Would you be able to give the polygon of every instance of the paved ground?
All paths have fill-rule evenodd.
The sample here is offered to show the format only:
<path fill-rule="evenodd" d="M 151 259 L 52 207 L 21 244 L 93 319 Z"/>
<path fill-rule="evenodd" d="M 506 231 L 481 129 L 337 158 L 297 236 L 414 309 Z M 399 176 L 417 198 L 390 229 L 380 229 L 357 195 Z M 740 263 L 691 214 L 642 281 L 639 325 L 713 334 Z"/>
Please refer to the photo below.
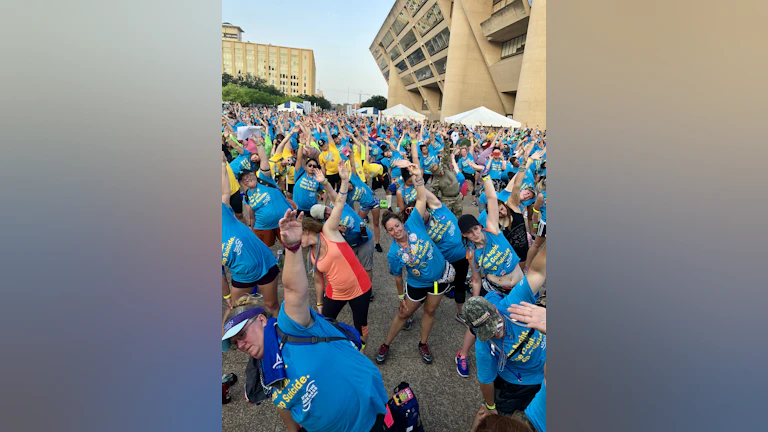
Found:
<path fill-rule="evenodd" d="M 379 367 L 383 376 L 386 388 L 389 392 L 402 381 L 409 382 L 419 401 L 425 431 L 468 431 L 482 400 L 474 369 L 474 349 L 470 353 L 470 378 L 462 378 L 457 373 L 454 358 L 461 345 L 465 327 L 455 321 L 456 307 L 453 299 L 444 298 L 436 313 L 436 319 L 429 341 L 434 359 L 433 363 L 429 365 L 423 363 L 417 348 L 419 340 L 422 309 L 417 311 L 413 330 L 401 333 L 391 346 L 390 356 L 385 364 Z M 231 393 L 233 401 L 223 406 L 222 419 L 222 431 L 227 432 L 265 432 L 284 431 L 284 427 L 277 414 L 276 408 L 268 400 L 259 406 L 251 405 L 244 400 L 243 393 L 247 355 L 239 352 L 223 353 L 222 368 L 224 373 L 235 373 L 241 379 Z M 384 340 L 391 321 L 397 310 L 397 293 L 393 278 L 388 271 L 386 254 L 392 239 L 381 229 L 381 244 L 385 253 L 375 253 L 374 277 L 373 282 L 375 300 L 371 303 L 369 313 L 369 342 L 365 355 L 375 363 L 376 350 Z M 351 324 L 352 320 L 349 308 L 345 307 L 338 319 Z M 464 212 L 477 215 L 477 209 L 467 197 Z M 310 305 L 315 301 L 314 289 L 310 289 Z M 282 284 L 277 289 L 282 300 Z"/>

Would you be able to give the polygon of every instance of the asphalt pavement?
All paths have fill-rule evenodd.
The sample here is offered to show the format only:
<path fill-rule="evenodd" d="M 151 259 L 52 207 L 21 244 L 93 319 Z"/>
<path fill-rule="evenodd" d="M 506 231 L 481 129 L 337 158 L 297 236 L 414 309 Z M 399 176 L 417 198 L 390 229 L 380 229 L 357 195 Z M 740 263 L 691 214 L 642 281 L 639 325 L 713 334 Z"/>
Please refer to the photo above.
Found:
<path fill-rule="evenodd" d="M 454 320 L 457 310 L 454 300 L 444 297 L 437 311 L 429 342 L 434 359 L 432 364 L 423 363 L 418 348 L 422 308 L 416 312 L 412 331 L 402 331 L 391 345 L 391 351 L 386 362 L 379 366 L 386 388 L 389 393 L 403 380 L 409 383 L 419 402 L 424 431 L 468 431 L 475 414 L 481 406 L 482 398 L 476 376 L 473 348 L 469 354 L 470 377 L 462 378 L 456 370 L 455 355 L 460 348 L 466 327 Z M 244 398 L 245 369 L 248 359 L 246 354 L 239 352 L 229 352 L 222 355 L 222 372 L 237 374 L 239 381 L 231 391 L 232 402 L 222 406 L 222 432 L 273 432 L 285 430 L 275 407 L 269 400 L 258 406 L 248 403 Z M 366 355 L 374 364 L 378 347 L 384 342 L 391 321 L 397 312 L 398 301 L 394 278 L 389 274 L 386 255 L 392 239 L 381 229 L 381 243 L 384 253 L 374 252 L 373 287 L 375 298 L 369 309 L 369 334 Z M 464 213 L 478 215 L 477 208 L 471 205 L 471 200 L 468 196 L 464 201 Z M 338 318 L 342 322 L 353 323 L 349 307 L 345 306 Z M 310 305 L 315 303 L 314 289 L 310 289 Z M 281 282 L 278 287 L 279 299 L 283 299 L 283 288 Z"/>

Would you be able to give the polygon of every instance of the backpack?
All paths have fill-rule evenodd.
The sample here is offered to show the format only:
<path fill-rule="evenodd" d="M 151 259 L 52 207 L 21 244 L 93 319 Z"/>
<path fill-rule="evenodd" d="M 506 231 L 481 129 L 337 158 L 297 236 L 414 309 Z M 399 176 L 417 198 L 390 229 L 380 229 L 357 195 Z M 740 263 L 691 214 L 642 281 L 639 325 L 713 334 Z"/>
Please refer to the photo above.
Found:
<path fill-rule="evenodd" d="M 407 382 L 401 382 L 395 389 L 394 394 L 387 404 L 393 420 L 394 424 L 386 430 L 388 432 L 424 432 L 420 417 L 419 405 L 414 393 Z"/>
<path fill-rule="evenodd" d="M 334 319 L 328 318 L 318 314 L 324 319 L 344 334 L 344 336 L 334 336 L 320 337 L 314 336 L 310 337 L 306 336 L 297 336 L 286 334 L 277 326 L 275 326 L 278 336 L 281 340 L 280 349 L 287 343 L 298 344 L 314 344 L 324 342 L 329 342 L 343 340 L 348 340 L 359 351 L 363 344 L 359 333 L 354 327 L 344 323 L 339 322 Z"/>

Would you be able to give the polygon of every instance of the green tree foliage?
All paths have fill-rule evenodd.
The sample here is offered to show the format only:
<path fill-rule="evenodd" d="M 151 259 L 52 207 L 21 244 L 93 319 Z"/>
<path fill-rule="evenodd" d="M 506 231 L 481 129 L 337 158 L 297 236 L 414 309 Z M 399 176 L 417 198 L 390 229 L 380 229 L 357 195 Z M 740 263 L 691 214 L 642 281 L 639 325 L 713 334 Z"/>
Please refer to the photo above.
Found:
<path fill-rule="evenodd" d="M 374 107 L 380 110 L 385 110 L 387 107 L 387 100 L 384 96 L 376 95 L 361 103 L 361 107 Z"/>
<path fill-rule="evenodd" d="M 290 97 L 281 92 L 278 88 L 267 84 L 266 80 L 260 77 L 256 77 L 250 74 L 233 77 L 234 76 L 224 73 L 222 76 L 222 100 L 227 101 L 238 102 L 242 104 L 259 104 L 274 105 L 283 103 L 290 100 L 299 103 L 307 100 L 319 106 L 324 109 L 331 109 L 331 103 L 323 97 L 304 95 Z"/>
<path fill-rule="evenodd" d="M 329 110 L 331 109 L 331 104 L 328 100 L 323 97 L 314 96 L 306 95 L 300 95 L 298 98 L 302 101 L 310 101 L 314 105 L 321 107 L 322 109 Z"/>

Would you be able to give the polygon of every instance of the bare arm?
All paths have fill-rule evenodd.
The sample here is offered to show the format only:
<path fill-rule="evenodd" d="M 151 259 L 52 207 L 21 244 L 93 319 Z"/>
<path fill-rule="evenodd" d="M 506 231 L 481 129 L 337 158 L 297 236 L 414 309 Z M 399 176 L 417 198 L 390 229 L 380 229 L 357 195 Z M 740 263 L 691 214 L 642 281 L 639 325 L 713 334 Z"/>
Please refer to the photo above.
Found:
<path fill-rule="evenodd" d="M 341 219 L 342 213 L 346 203 L 347 192 L 349 185 L 349 172 L 346 163 L 339 163 L 339 174 L 342 180 L 339 192 L 335 193 L 335 197 L 333 198 L 334 206 L 330 215 L 323 226 L 323 233 L 329 238 L 334 241 L 345 241 L 339 230 L 339 226 Z"/>
<path fill-rule="evenodd" d="M 437 209 L 443 206 L 440 200 L 431 192 L 425 188 L 426 198 L 427 202 L 427 206 L 431 209 Z"/>
<path fill-rule="evenodd" d="M 313 279 L 316 295 L 316 301 L 319 306 L 317 306 L 319 313 L 322 313 L 322 307 L 324 296 L 324 274 L 319 271 L 315 271 Z M 315 261 L 317 258 L 315 256 Z"/>
<path fill-rule="evenodd" d="M 499 217 L 497 196 L 490 176 L 486 175 L 483 179 L 484 190 L 487 200 L 487 212 L 486 229 L 496 234 L 498 233 L 499 226 L 498 223 Z"/>
<path fill-rule="evenodd" d="M 308 283 L 302 251 L 300 247 L 293 253 L 289 248 L 300 244 L 302 232 L 301 222 L 304 216 L 298 215 L 296 211 L 287 210 L 284 217 L 279 221 L 281 237 L 286 246 L 284 266 L 282 274 L 282 281 L 284 288 L 284 312 L 300 326 L 307 327 L 312 324 L 308 295 Z"/>
<path fill-rule="evenodd" d="M 222 202 L 229 206 L 229 203 L 231 195 L 230 185 L 226 158 L 223 152 L 222 153 Z"/>
<path fill-rule="evenodd" d="M 427 197 L 426 196 L 426 190 L 421 170 L 417 164 L 409 166 L 409 170 L 414 177 L 414 185 L 416 186 L 417 196 L 415 208 L 423 218 L 426 212 Z"/>

